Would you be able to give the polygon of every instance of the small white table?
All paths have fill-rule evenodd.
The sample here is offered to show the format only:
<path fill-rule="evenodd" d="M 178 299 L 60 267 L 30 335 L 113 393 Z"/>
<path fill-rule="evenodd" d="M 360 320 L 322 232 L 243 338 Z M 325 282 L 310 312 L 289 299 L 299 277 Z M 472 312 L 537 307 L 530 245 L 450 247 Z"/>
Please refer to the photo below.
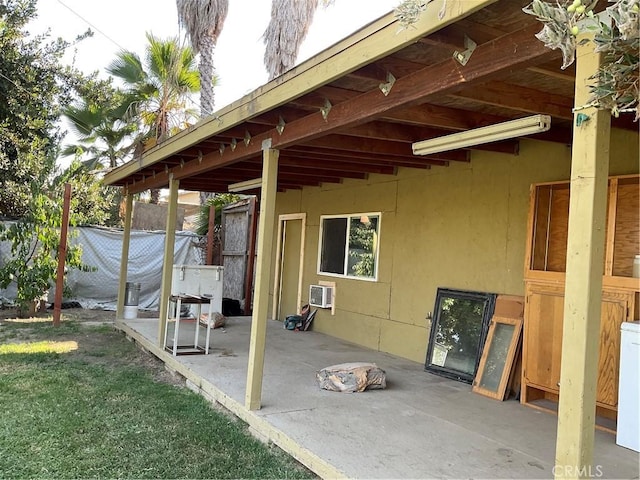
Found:
<path fill-rule="evenodd" d="M 190 354 L 209 354 L 209 350 L 211 326 L 213 319 L 212 315 L 213 304 L 211 296 L 204 296 L 183 294 L 169 296 L 167 314 L 164 320 L 165 324 L 164 343 L 163 348 L 173 354 L 172 356 Z M 190 304 L 197 305 L 197 310 L 194 339 L 193 345 L 178 345 L 180 321 L 180 313 L 182 304 Z M 199 346 L 200 321 L 202 305 L 209 305 L 205 344 L 204 348 Z M 175 320 L 175 326 L 173 336 L 173 345 L 167 346 L 168 328 L 170 320 Z M 175 317 L 172 317 L 172 304 L 175 304 Z"/>

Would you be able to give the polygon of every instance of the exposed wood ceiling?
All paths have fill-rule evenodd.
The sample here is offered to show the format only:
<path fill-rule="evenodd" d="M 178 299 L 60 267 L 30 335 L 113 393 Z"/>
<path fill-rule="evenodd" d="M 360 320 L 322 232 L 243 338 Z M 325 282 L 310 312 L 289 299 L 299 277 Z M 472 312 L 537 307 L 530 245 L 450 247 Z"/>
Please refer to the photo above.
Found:
<path fill-rule="evenodd" d="M 283 190 L 340 182 L 345 178 L 363 179 L 369 174 L 394 174 L 399 167 L 418 168 L 445 168 L 452 162 L 470 162 L 470 150 L 459 150 L 425 157 L 412 155 L 411 142 L 539 113 L 552 115 L 552 130 L 531 138 L 570 144 L 575 70 L 561 70 L 560 52 L 548 50 L 534 36 L 542 25 L 521 10 L 528 0 L 502 0 L 468 17 L 420 39 L 416 42 L 274 108 L 221 131 L 212 136 L 115 181 L 115 185 L 126 185 L 131 192 L 167 186 L 170 171 L 180 182 L 180 189 L 226 192 L 228 185 L 261 176 L 262 141 L 271 139 L 272 147 L 280 150 L 278 189 Z M 476 147 L 480 150 L 518 155 L 518 140 L 512 140 Z M 465 50 L 465 34 L 478 44 L 465 66 L 453 58 L 454 52 Z M 620 128 L 638 129 L 629 116 L 613 120 L 613 125 Z M 388 96 L 380 88 L 391 79 L 390 73 L 395 79 Z"/>

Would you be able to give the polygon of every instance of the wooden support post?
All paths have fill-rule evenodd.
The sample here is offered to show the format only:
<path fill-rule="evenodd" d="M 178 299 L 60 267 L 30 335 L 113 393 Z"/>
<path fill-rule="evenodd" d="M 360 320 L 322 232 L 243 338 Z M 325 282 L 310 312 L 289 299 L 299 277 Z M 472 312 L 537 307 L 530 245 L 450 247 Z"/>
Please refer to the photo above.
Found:
<path fill-rule="evenodd" d="M 567 253 L 561 373 L 556 452 L 555 479 L 593 478 L 597 471 L 592 463 L 593 457 L 598 362 L 607 195 L 607 182 L 609 166 L 610 112 L 589 107 L 574 112 L 573 142 Z M 602 54 L 594 52 L 593 34 L 582 34 L 578 36 L 575 102 L 576 108 L 588 104 L 590 79 L 600 67 Z"/>
<path fill-rule="evenodd" d="M 64 192 L 62 217 L 60 235 L 60 241 L 58 251 L 58 261 L 56 277 L 56 286 L 54 302 L 53 323 L 54 328 L 60 326 L 61 308 L 64 286 L 64 272 L 66 260 L 68 243 L 67 240 L 69 217 L 71 194 L 71 184 L 66 182 Z"/>
<path fill-rule="evenodd" d="M 206 265 L 213 265 L 213 261 L 215 230 L 215 220 L 216 208 L 214 205 L 210 205 L 209 210 L 208 226 L 207 239 L 207 254 Z"/>
<path fill-rule="evenodd" d="M 128 269 L 128 261 L 130 242 L 132 220 L 133 202 L 133 195 L 127 192 L 125 195 L 124 230 L 123 235 L 120 268 L 119 280 L 118 297 L 116 315 L 116 323 L 124 318 L 124 308 L 126 285 Z"/>
<path fill-rule="evenodd" d="M 248 369 L 245 399 L 245 407 L 249 410 L 256 410 L 261 408 L 261 400 L 266 330 L 266 324 L 268 316 L 269 288 L 269 280 L 273 253 L 271 247 L 274 232 L 275 214 L 275 200 L 277 189 L 277 172 L 279 151 L 271 148 L 271 142 L 266 140 L 263 144 L 263 166 L 258 237 L 257 261 L 254 304 L 252 319 Z"/>
<path fill-rule="evenodd" d="M 174 180 L 173 174 L 170 174 L 168 208 L 165 232 L 165 243 L 160 295 L 159 304 L 159 317 L 158 344 L 162 346 L 164 341 L 165 325 L 165 320 L 167 316 L 168 306 L 168 302 L 171 290 L 175 243 L 175 234 L 178 204 L 178 196 L 179 180 Z"/>
<path fill-rule="evenodd" d="M 257 200 L 255 196 L 251 198 L 250 211 L 249 237 L 246 261 L 245 295 L 244 315 L 250 315 L 253 295 L 252 293 L 255 257 L 255 245 L 257 230 L 258 217 L 256 209 Z"/>

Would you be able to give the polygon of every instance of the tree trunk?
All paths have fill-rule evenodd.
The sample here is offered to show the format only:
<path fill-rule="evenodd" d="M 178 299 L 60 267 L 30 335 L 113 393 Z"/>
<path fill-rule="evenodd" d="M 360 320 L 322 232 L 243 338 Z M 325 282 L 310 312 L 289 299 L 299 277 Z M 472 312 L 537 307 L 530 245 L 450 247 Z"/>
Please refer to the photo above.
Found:
<path fill-rule="evenodd" d="M 202 41 L 202 45 L 200 51 L 200 57 L 199 68 L 201 88 L 200 94 L 201 96 L 201 119 L 213 114 L 214 113 L 214 72 L 213 57 L 215 46 L 214 39 L 210 36 L 205 36 Z"/>

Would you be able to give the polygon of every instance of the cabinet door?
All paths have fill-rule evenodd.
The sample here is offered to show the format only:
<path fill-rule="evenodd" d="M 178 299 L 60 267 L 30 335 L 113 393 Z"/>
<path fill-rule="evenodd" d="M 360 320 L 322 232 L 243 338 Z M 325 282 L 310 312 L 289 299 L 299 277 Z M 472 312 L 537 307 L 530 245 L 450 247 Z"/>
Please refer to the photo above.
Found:
<path fill-rule="evenodd" d="M 620 348 L 621 325 L 626 319 L 628 304 L 628 294 L 620 294 L 604 291 L 603 294 L 601 315 L 599 357 L 598 368 L 597 401 L 605 405 L 616 406 L 618 401 L 618 383 Z"/>
<path fill-rule="evenodd" d="M 562 327 L 564 296 L 560 288 L 550 287 L 541 289 L 533 288 L 528 291 L 525 308 L 524 357 L 524 375 L 526 382 L 553 391 L 557 391 L 560 378 L 560 364 L 562 344 Z"/>
<path fill-rule="evenodd" d="M 557 287 L 529 287 L 525 312 L 525 328 L 524 375 L 526 382 L 553 391 L 557 391 L 560 378 L 560 371 L 562 347 L 562 335 L 564 296 L 562 290 Z M 630 299 L 629 294 L 609 291 L 603 291 L 599 343 L 598 377 L 596 401 L 604 405 L 617 406 L 620 339 L 620 324 L 625 321 Z"/>

